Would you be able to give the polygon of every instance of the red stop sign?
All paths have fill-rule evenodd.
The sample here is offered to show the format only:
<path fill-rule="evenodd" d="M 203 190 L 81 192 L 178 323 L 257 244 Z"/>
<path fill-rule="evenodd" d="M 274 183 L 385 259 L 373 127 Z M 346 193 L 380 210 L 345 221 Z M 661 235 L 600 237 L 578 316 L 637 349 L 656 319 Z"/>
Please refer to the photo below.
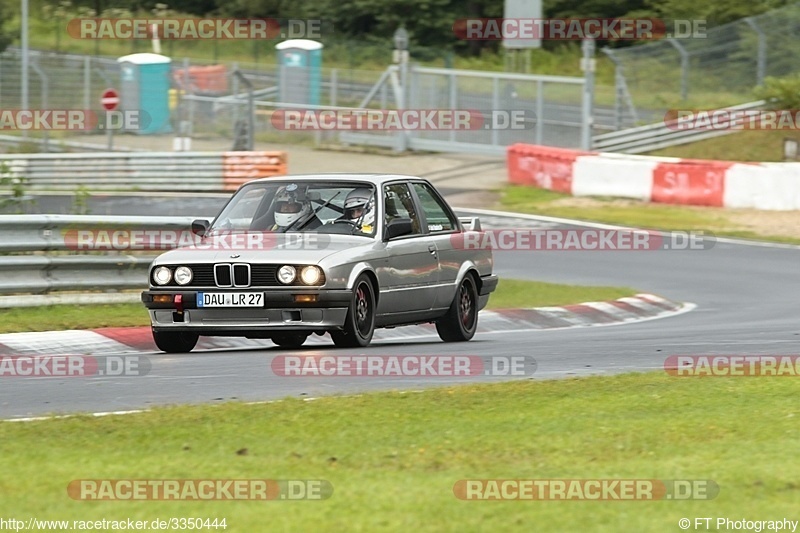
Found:
<path fill-rule="evenodd" d="M 114 110 L 118 107 L 120 100 L 119 96 L 116 90 L 112 88 L 108 88 L 102 93 L 101 100 L 101 104 L 104 109 L 109 111 Z"/>

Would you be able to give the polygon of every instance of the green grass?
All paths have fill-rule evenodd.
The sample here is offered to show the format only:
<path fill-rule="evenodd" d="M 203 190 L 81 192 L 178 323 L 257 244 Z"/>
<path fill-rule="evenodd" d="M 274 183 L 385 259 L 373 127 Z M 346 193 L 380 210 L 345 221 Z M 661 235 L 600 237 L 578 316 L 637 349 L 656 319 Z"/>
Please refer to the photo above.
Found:
<path fill-rule="evenodd" d="M 789 138 L 800 142 L 800 133 L 793 131 L 744 131 L 738 133 L 667 148 L 648 153 L 647 155 L 664 156 L 698 159 L 751 162 L 783 162 L 783 140 Z"/>
<path fill-rule="evenodd" d="M 676 524 L 681 517 L 726 517 L 756 520 L 795 516 L 800 495 L 800 435 L 797 381 L 791 379 L 675 378 L 659 372 L 608 377 L 445 387 L 415 393 L 392 392 L 253 405 L 234 403 L 156 409 L 148 413 L 98 418 L 80 417 L 23 423 L 0 423 L 2 511 L 8 516 L 77 520 L 131 518 L 145 520 L 185 516 L 226 518 L 229 531 L 263 531 L 265 522 L 275 531 L 496 531 L 529 530 L 532 523 L 538 531 L 679 531 Z M 190 502 L 158 501 L 81 502 L 68 498 L 66 488 L 73 479 L 323 479 L 334 486 L 332 498 L 322 501 L 281 502 L 229 501 Z M 720 486 L 719 496 L 709 501 L 508 501 L 458 501 L 452 487 L 460 479 L 710 479 Z M 255 357 L 253 365 L 269 365 L 268 359 Z"/>
<path fill-rule="evenodd" d="M 494 309 L 537 307 L 566 305 L 592 301 L 606 301 L 634 295 L 637 291 L 624 287 L 586 286 L 569 285 L 501 278 L 496 291 L 491 295 L 487 309 Z"/>
<path fill-rule="evenodd" d="M 766 240 L 800 245 L 800 238 L 789 236 L 778 236 L 743 228 L 730 220 L 725 210 L 721 208 L 671 205 L 598 197 L 591 197 L 594 201 L 591 206 L 562 205 L 558 201 L 570 197 L 569 195 L 532 187 L 508 185 L 501 190 L 500 208 L 513 212 L 591 221 L 639 228 L 681 231 L 709 231 L 718 236 L 724 236 Z"/>
<path fill-rule="evenodd" d="M 120 327 L 149 326 L 150 322 L 146 307 L 137 303 L 127 304 L 87 305 L 60 305 L 4 309 L 0 309 L 0 334 L 25 331 L 43 331 L 73 329 L 85 329 L 105 327 Z M 548 306 L 572 304 L 581 302 L 614 299 L 635 294 L 634 289 L 610 287 L 574 286 L 530 281 L 501 279 L 497 289 L 490 298 L 488 309 Z"/>
<path fill-rule="evenodd" d="M 104 305 L 61 305 L 0 309 L 0 333 L 5 333 L 25 331 L 44 331 L 70 329 L 84 329 L 106 327 L 142 326 L 150 324 L 146 308 L 141 304 L 108 304 Z"/>

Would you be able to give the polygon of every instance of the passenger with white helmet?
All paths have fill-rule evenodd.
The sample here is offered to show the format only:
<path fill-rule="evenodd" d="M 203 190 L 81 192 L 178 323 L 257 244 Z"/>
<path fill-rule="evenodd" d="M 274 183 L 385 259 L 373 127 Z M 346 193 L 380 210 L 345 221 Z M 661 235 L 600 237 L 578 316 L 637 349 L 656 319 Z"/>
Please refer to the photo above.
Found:
<path fill-rule="evenodd" d="M 369 233 L 373 232 L 374 219 L 374 206 L 372 190 L 367 188 L 356 188 L 349 192 L 344 202 L 344 211 L 342 216 L 337 220 L 350 221 L 360 232 Z"/>

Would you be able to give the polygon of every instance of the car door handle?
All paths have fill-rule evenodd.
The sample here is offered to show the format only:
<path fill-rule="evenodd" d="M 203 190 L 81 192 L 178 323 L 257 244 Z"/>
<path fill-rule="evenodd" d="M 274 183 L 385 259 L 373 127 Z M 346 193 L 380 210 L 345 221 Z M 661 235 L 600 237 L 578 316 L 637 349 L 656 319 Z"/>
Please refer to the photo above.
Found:
<path fill-rule="evenodd" d="M 429 252 L 433 255 L 436 255 L 437 250 L 435 246 L 436 245 L 429 245 L 428 248 Z"/>

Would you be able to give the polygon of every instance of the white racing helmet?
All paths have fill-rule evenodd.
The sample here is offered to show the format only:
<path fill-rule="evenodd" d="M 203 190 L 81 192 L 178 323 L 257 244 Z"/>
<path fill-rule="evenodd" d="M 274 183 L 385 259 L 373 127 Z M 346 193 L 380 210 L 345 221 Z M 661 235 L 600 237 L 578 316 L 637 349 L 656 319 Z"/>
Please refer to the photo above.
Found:
<path fill-rule="evenodd" d="M 373 195 L 372 190 L 365 188 L 357 188 L 348 193 L 344 203 L 344 218 L 355 222 L 359 222 L 362 228 L 370 226 L 374 223 L 374 210 L 371 202 Z"/>
<path fill-rule="evenodd" d="M 279 196 L 276 202 L 274 216 L 276 224 L 281 227 L 288 227 L 299 219 L 304 217 L 311 213 L 312 208 L 310 202 L 298 199 L 294 193 L 298 186 L 289 185 Z"/>

